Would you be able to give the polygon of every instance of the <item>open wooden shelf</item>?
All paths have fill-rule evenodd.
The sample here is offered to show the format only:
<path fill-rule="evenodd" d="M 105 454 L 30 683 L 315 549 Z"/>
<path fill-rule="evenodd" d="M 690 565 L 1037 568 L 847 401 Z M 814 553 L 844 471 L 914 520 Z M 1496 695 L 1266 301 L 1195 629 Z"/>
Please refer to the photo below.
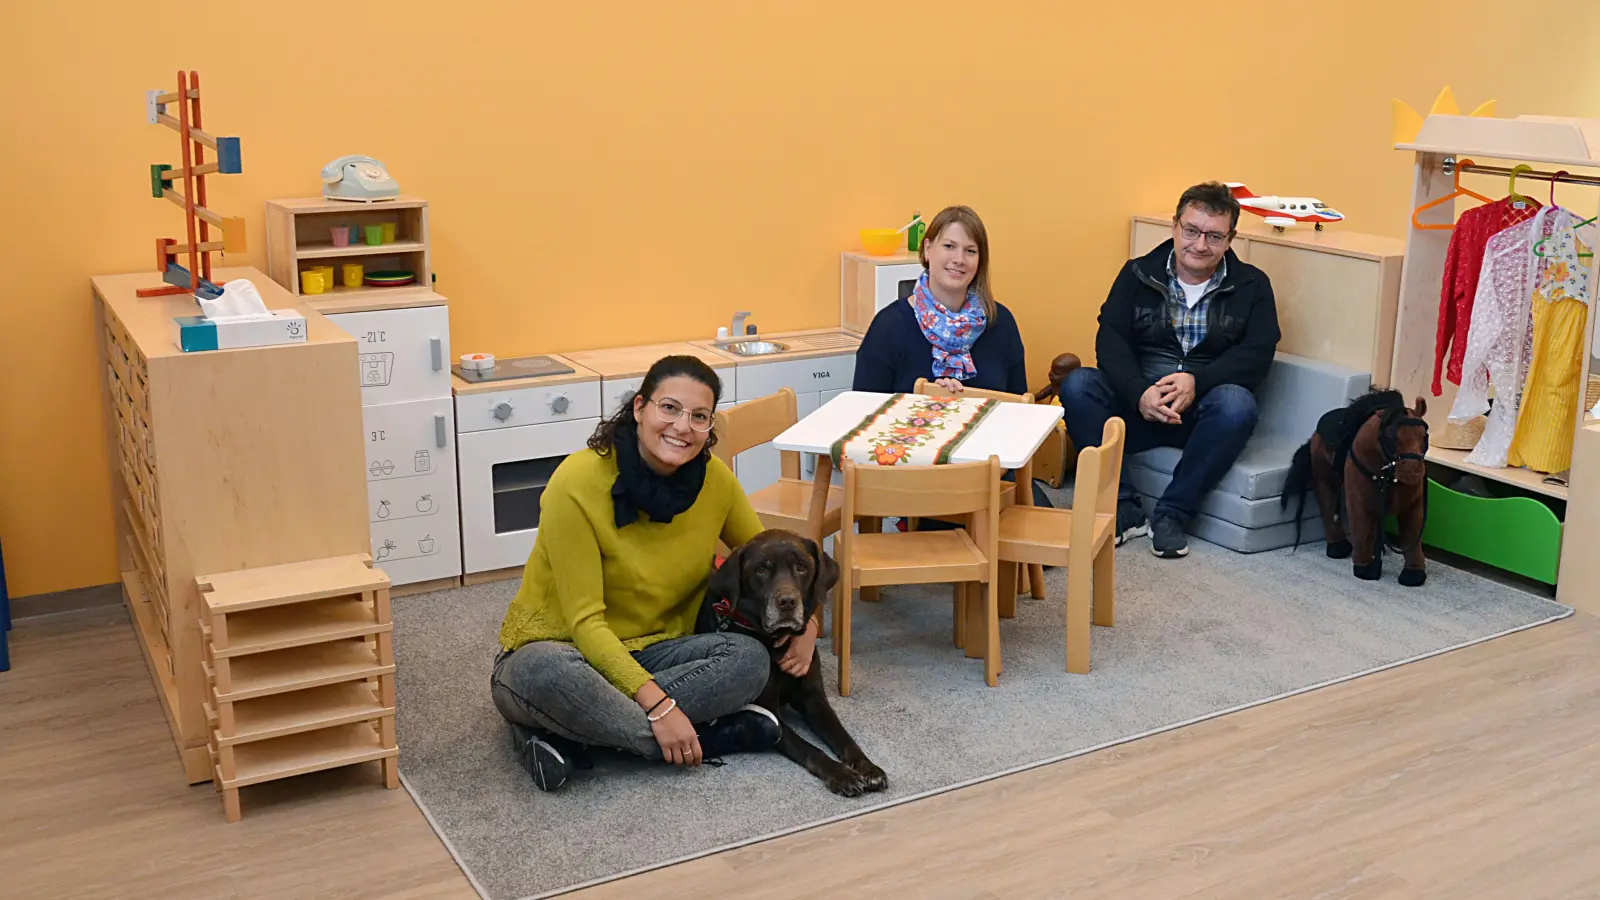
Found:
<path fill-rule="evenodd" d="M 363 680 L 323 686 L 291 694 L 278 694 L 237 703 L 233 705 L 234 736 L 224 736 L 219 731 L 214 735 L 217 746 L 227 746 L 278 738 L 302 732 L 371 720 L 395 713 L 394 707 L 385 707 L 379 700 L 372 684 Z M 213 711 L 208 711 L 213 717 L 213 728 L 217 727 Z"/>
<path fill-rule="evenodd" d="M 227 618 L 226 647 L 213 646 L 213 656 L 228 658 L 392 631 L 392 623 L 379 623 L 372 608 L 358 596 L 317 600 L 281 607 L 271 607 L 230 614 Z"/>
<path fill-rule="evenodd" d="M 388 586 L 388 577 L 380 570 L 372 567 L 366 553 L 256 568 L 201 577 L 200 587 L 205 602 L 212 614 L 232 614 L 251 609 L 350 595 Z"/>
<path fill-rule="evenodd" d="M 312 242 L 300 245 L 295 254 L 297 259 L 315 259 L 370 255 L 397 254 L 411 252 L 421 252 L 427 249 L 421 241 L 411 240 L 397 240 L 393 242 L 376 245 L 368 245 L 364 243 L 352 243 L 346 246 L 334 246 L 331 241 Z"/>
<path fill-rule="evenodd" d="M 216 693 L 217 702 L 235 702 L 264 696 L 394 673 L 395 666 L 379 664 L 373 645 L 358 639 L 310 645 L 234 658 L 226 663 L 230 668 L 232 691 Z"/>
<path fill-rule="evenodd" d="M 234 746 L 235 778 L 224 780 L 218 771 L 218 782 L 224 788 L 232 788 L 399 755 L 396 748 L 382 748 L 379 733 L 365 722 L 305 732 L 284 737 Z"/>
<path fill-rule="evenodd" d="M 1481 466 L 1464 461 L 1470 451 L 1444 448 L 1430 448 L 1426 459 L 1453 469 L 1478 475 L 1491 480 L 1511 485 L 1564 501 L 1568 499 L 1568 486 L 1544 483 L 1545 474 L 1519 467 L 1505 467 L 1497 468 Z"/>

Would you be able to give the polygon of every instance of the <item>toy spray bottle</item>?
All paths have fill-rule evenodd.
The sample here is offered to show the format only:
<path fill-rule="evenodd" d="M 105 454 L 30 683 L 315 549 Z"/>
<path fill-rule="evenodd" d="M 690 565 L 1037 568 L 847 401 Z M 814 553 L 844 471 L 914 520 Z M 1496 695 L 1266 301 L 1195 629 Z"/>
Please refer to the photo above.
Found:
<path fill-rule="evenodd" d="M 912 222 L 907 228 L 907 250 L 912 253 L 919 252 L 926 229 L 926 225 L 921 218 L 920 212 L 914 210 Z"/>

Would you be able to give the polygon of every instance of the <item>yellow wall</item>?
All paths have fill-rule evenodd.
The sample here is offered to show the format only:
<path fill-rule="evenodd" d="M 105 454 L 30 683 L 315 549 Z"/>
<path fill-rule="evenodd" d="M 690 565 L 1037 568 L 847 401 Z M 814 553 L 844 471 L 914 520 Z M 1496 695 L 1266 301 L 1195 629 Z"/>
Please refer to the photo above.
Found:
<path fill-rule="evenodd" d="M 242 138 L 244 175 L 211 179 L 213 207 L 248 218 L 252 249 L 243 261 L 263 268 L 262 200 L 316 194 L 321 163 L 348 152 L 382 158 L 407 191 L 430 199 L 439 290 L 451 299 L 454 349 L 514 354 L 709 336 L 739 308 L 766 332 L 838 323 L 838 251 L 854 246 L 858 227 L 901 225 L 911 210 L 970 203 L 989 224 L 996 294 L 1018 314 L 1036 383 L 1056 352 L 1091 350 L 1095 309 L 1125 252 L 1127 215 L 1167 209 L 1184 186 L 1203 179 L 1244 180 L 1259 191 L 1317 195 L 1348 214 L 1347 229 L 1401 235 L 1410 188 L 1409 155 L 1389 149 L 1391 95 L 1423 108 L 1449 82 L 1465 107 L 1495 96 L 1502 114 L 1600 115 L 1600 8 L 1564 3 L 1560 22 L 1505 31 L 1506 2 L 1184 3 L 765 2 L 445 4 L 424 0 L 337 4 L 292 0 L 206 4 L 187 44 L 170 5 L 25 0 L 9 7 L 0 49 L 4 103 L 4 329 L 0 329 L 0 532 L 14 596 L 109 582 L 116 578 L 88 287 L 90 274 L 147 269 L 154 237 L 181 235 L 181 215 L 148 195 L 148 164 L 175 161 L 175 135 L 143 121 L 143 90 L 174 87 L 178 67 L 201 71 L 208 131 Z"/>

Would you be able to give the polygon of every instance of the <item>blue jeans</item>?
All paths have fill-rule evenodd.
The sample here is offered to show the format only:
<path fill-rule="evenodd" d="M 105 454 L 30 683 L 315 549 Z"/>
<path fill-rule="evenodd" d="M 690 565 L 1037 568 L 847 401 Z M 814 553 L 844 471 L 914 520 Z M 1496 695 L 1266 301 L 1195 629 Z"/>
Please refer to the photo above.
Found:
<path fill-rule="evenodd" d="M 1254 395 L 1242 385 L 1222 384 L 1198 399 L 1183 415 L 1181 425 L 1150 422 L 1118 396 L 1098 368 L 1080 368 L 1070 373 L 1061 385 L 1060 394 L 1068 434 L 1076 447 L 1099 446 L 1107 418 L 1120 416 L 1126 424 L 1123 471 L 1118 500 L 1136 500 L 1136 492 L 1127 476 L 1130 456 L 1162 445 L 1184 450 L 1167 488 L 1155 505 L 1155 516 L 1170 515 L 1186 521 L 1195 515 L 1201 498 L 1214 487 L 1238 457 L 1256 426 L 1258 413 Z"/>
<path fill-rule="evenodd" d="M 541 640 L 498 655 L 491 678 L 492 700 L 506 720 L 583 744 L 621 749 L 657 761 L 663 757 L 643 708 L 604 678 L 572 644 Z M 745 635 L 720 633 L 692 635 L 663 641 L 632 654 L 693 723 L 700 724 L 730 713 L 753 701 L 765 687 L 771 664 L 769 651 L 756 640 Z"/>

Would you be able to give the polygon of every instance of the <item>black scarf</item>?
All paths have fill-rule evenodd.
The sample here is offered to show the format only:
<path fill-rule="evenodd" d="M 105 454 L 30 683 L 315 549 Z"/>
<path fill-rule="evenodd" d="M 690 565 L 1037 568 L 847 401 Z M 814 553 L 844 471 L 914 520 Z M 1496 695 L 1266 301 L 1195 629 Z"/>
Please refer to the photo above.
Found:
<path fill-rule="evenodd" d="M 663 476 L 651 469 L 640 456 L 636 426 L 618 424 L 612 448 L 618 463 L 618 475 L 612 487 L 616 526 L 620 529 L 638 520 L 640 512 L 646 513 L 653 522 L 669 522 L 677 515 L 689 509 L 697 499 L 704 482 L 707 463 L 704 452 L 669 475 Z"/>

